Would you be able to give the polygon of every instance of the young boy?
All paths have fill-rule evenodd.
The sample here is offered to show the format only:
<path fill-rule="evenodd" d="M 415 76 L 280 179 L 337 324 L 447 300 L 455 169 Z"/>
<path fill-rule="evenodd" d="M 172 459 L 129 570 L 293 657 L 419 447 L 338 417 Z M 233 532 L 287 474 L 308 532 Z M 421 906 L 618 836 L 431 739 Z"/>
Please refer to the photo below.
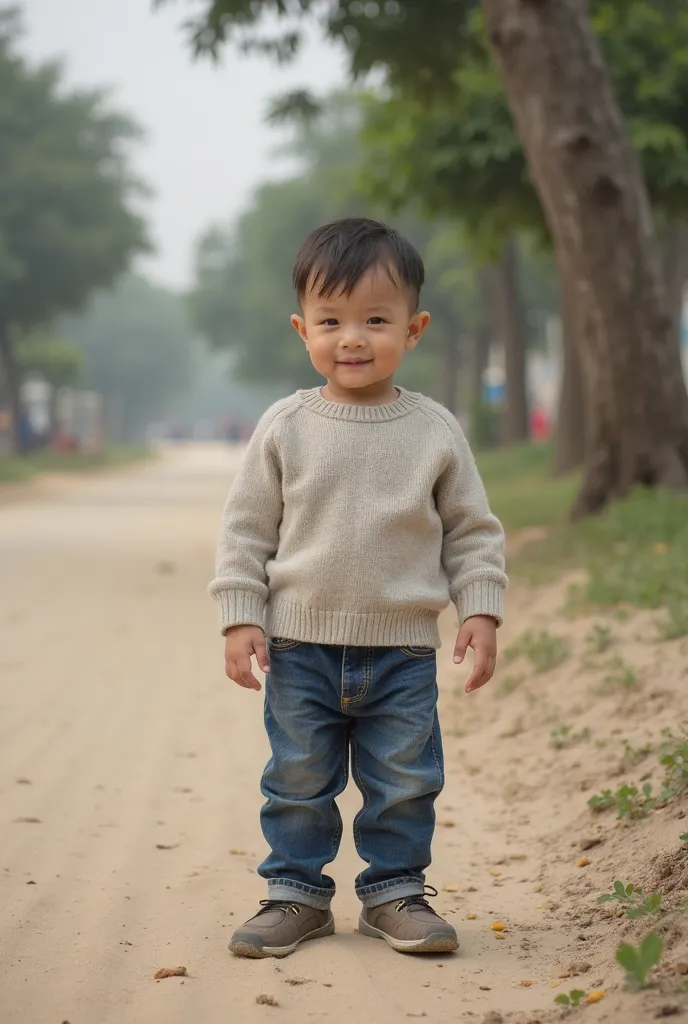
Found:
<path fill-rule="evenodd" d="M 406 352 L 416 348 L 431 318 L 417 306 L 425 274 L 421 258 L 410 243 L 380 222 L 349 218 L 315 230 L 303 244 L 294 267 L 294 282 L 301 313 L 290 318 L 325 384 L 279 401 L 264 415 L 251 441 L 223 513 L 215 577 L 210 589 L 217 602 L 226 643 L 226 674 L 242 688 L 260 690 L 250 659 L 267 673 L 265 719 L 272 755 L 262 778 L 262 829 L 271 851 L 258 873 L 267 880 L 269 897 L 255 916 L 233 934 L 230 950 L 251 957 L 286 956 L 302 941 L 332 934 L 334 882 L 322 869 L 335 858 L 343 829 L 335 799 L 346 787 L 349 765 L 364 802 L 353 823 L 356 848 L 367 865 L 355 882 L 362 905 L 359 933 L 386 940 L 397 951 L 434 953 L 458 948 L 457 932 L 427 904 L 425 881 L 435 821 L 434 803 L 445 781 L 437 711 L 436 648 L 440 645 L 436 618 L 451 598 L 461 621 L 453 660 L 460 664 L 468 646 L 475 652 L 467 692 L 483 686 L 493 675 L 505 584 L 502 527 L 491 513 L 472 454 L 456 419 L 438 403 L 394 385 L 394 376 Z"/>

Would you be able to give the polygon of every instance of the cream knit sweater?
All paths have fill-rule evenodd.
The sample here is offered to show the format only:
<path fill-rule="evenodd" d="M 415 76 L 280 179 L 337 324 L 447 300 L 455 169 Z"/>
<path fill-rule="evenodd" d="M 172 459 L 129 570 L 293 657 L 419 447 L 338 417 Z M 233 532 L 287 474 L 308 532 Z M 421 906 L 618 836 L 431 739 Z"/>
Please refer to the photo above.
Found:
<path fill-rule="evenodd" d="M 209 590 L 218 603 L 222 630 L 241 623 L 261 626 L 268 635 L 321 644 L 372 646 L 439 646 L 437 617 L 451 598 L 462 622 L 472 615 L 489 615 L 501 622 L 504 585 L 503 529 L 491 512 L 471 451 L 459 424 L 446 409 L 423 396 L 400 389 L 398 399 L 375 407 L 326 401 L 318 388 L 302 391 L 273 405 L 261 420 L 251 440 L 223 512 L 214 580 Z"/>

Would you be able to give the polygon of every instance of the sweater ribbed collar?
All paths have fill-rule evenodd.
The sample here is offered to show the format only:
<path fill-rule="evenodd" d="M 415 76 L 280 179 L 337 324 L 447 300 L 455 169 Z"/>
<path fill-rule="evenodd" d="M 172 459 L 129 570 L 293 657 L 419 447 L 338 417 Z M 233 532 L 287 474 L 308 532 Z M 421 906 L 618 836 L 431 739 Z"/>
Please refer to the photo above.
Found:
<path fill-rule="evenodd" d="M 301 404 L 309 408 L 314 412 L 327 418 L 361 422 L 383 422 L 392 420 L 402 417 L 417 407 L 420 396 L 416 393 L 408 391 L 396 385 L 400 395 L 393 402 L 377 405 L 350 404 L 330 401 L 324 398 L 319 387 L 298 391 L 297 395 Z"/>

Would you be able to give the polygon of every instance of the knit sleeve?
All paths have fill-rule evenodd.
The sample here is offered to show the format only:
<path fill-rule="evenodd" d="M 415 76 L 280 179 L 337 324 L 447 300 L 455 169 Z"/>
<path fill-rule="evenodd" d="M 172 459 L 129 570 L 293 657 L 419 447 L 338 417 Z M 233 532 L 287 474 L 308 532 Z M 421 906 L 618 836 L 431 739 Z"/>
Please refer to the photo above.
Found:
<path fill-rule="evenodd" d="M 451 598 L 456 606 L 461 624 L 471 616 L 483 615 L 495 618 L 500 625 L 503 620 L 503 594 L 507 584 L 504 554 L 504 532 L 498 519 L 491 513 L 485 489 L 467 440 L 458 422 L 446 410 L 442 409 L 443 418 L 451 436 L 451 450 L 448 463 L 436 484 L 436 503 L 443 525 L 442 565 L 448 578 Z"/>
<path fill-rule="evenodd" d="M 280 459 L 274 436 L 274 423 L 285 403 L 277 403 L 263 417 L 249 443 L 241 466 L 234 480 L 222 514 L 216 557 L 215 577 L 208 588 L 217 603 L 222 634 L 234 625 L 255 625 L 263 628 L 268 592 L 266 562 L 276 554 L 283 506 L 282 499 Z"/>

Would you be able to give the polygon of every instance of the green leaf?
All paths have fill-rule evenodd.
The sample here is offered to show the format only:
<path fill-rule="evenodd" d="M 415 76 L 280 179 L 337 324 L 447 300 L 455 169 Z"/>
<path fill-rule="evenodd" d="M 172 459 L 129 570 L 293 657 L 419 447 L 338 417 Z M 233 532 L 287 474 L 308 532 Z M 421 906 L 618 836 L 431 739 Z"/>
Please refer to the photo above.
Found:
<path fill-rule="evenodd" d="M 617 894 L 604 894 L 599 896 L 597 900 L 598 903 L 601 904 L 613 901 L 617 898 Z"/>
<path fill-rule="evenodd" d="M 664 945 L 662 937 L 651 931 L 641 942 L 639 951 L 641 961 L 645 969 L 645 974 L 652 967 L 659 963 L 663 950 Z"/>
<path fill-rule="evenodd" d="M 585 996 L 584 990 L 572 990 L 570 993 L 571 1001 L 574 1006 L 578 1006 Z"/>
<path fill-rule="evenodd" d="M 649 909 L 644 906 L 640 906 L 636 907 L 630 907 L 626 909 L 626 917 L 631 920 L 634 920 L 642 918 L 648 915 Z"/>
<path fill-rule="evenodd" d="M 625 888 L 623 884 L 620 880 L 614 882 L 613 887 L 616 893 L 622 896 L 625 894 Z"/>
<path fill-rule="evenodd" d="M 635 886 L 631 883 L 629 883 L 626 887 L 625 892 L 627 896 L 630 896 L 635 890 Z"/>
<path fill-rule="evenodd" d="M 662 895 L 658 893 L 653 893 L 648 896 L 647 903 L 648 908 L 650 912 L 654 912 L 660 908 L 662 900 Z"/>
<path fill-rule="evenodd" d="M 679 836 L 680 840 L 688 843 L 688 832 L 685 832 Z"/>
<path fill-rule="evenodd" d="M 630 974 L 634 975 L 640 965 L 640 959 L 639 954 L 635 947 L 627 943 L 622 943 L 619 947 L 616 954 L 616 959 L 620 966 Z"/>
<path fill-rule="evenodd" d="M 568 995 L 562 993 L 556 996 L 554 1002 L 559 1005 L 566 1006 L 571 1006 L 571 1001 Z"/>

